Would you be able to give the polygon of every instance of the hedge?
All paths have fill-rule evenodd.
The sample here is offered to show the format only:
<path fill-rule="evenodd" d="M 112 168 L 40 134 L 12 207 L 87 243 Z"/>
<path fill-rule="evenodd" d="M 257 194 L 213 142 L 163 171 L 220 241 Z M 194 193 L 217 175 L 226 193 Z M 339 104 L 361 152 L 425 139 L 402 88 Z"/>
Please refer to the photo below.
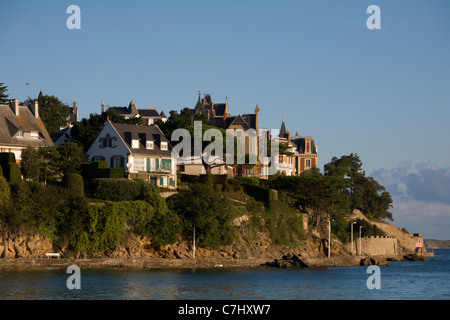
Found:
<path fill-rule="evenodd" d="M 112 201 L 130 201 L 142 199 L 149 193 L 156 193 L 156 189 L 147 182 L 143 180 L 131 180 L 124 178 L 97 178 L 90 181 L 91 197 L 93 198 Z"/>
<path fill-rule="evenodd" d="M 74 173 L 69 173 L 63 176 L 63 185 L 68 189 L 71 196 L 74 197 L 84 197 L 84 183 L 83 178 L 80 174 Z"/>
<path fill-rule="evenodd" d="M 213 174 L 207 174 L 193 175 L 181 174 L 180 178 L 181 182 L 194 183 L 209 183 L 213 185 L 219 185 L 226 186 L 227 182 L 227 175 L 225 174 L 221 175 Z"/>
<path fill-rule="evenodd" d="M 124 173 L 123 168 L 108 168 L 107 161 L 95 161 L 95 162 L 84 164 L 82 166 L 81 174 L 86 181 L 93 179 L 100 178 L 124 178 Z"/>
<path fill-rule="evenodd" d="M 21 174 L 20 166 L 16 163 L 15 162 L 11 162 L 4 166 L 3 167 L 3 172 L 4 176 L 10 184 L 18 184 L 22 181 Z"/>
<path fill-rule="evenodd" d="M 3 152 L 1 153 L 0 154 L 0 165 L 3 166 L 11 162 L 16 162 L 15 155 L 14 153 L 8 152 Z"/>
<path fill-rule="evenodd" d="M 278 191 L 273 189 L 263 187 L 249 184 L 243 184 L 244 192 L 256 199 L 255 200 L 264 202 L 267 207 L 272 201 L 277 201 L 278 199 Z"/>

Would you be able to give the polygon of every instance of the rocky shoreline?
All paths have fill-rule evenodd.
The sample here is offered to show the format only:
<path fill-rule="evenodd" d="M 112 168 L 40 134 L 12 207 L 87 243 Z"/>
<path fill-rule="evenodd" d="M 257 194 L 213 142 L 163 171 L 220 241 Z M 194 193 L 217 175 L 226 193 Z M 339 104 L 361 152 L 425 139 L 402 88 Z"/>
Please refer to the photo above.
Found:
<path fill-rule="evenodd" d="M 76 265 L 83 269 L 120 269 L 124 270 L 141 269 L 203 269 L 226 268 L 312 268 L 377 265 L 382 266 L 389 266 L 391 261 L 427 261 L 427 259 L 416 255 L 409 255 L 389 257 L 378 256 L 376 257 L 342 256 L 313 258 L 304 258 L 300 255 L 292 254 L 288 254 L 279 259 L 262 259 L 258 258 L 250 259 L 213 258 L 191 259 L 161 258 L 139 258 L 135 259 L 125 258 L 97 258 L 85 259 L 63 258 L 22 258 L 0 259 L 0 271 L 19 271 L 42 270 L 64 270 L 71 265 Z"/>

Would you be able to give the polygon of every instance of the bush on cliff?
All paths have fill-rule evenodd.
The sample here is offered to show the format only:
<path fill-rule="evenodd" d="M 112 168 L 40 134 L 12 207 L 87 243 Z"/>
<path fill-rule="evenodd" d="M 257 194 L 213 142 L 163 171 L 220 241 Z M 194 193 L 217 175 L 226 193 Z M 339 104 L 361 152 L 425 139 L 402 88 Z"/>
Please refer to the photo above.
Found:
<path fill-rule="evenodd" d="M 212 184 L 197 184 L 191 184 L 189 190 L 184 190 L 168 199 L 169 208 L 176 212 L 180 218 L 183 232 L 186 237 L 191 238 L 195 227 L 196 233 L 196 239 L 199 245 L 216 248 L 220 245 L 225 245 L 229 244 L 234 240 L 235 234 L 235 228 L 232 223 L 234 216 L 235 209 L 227 198 L 225 193 L 218 192 L 214 188 Z"/>

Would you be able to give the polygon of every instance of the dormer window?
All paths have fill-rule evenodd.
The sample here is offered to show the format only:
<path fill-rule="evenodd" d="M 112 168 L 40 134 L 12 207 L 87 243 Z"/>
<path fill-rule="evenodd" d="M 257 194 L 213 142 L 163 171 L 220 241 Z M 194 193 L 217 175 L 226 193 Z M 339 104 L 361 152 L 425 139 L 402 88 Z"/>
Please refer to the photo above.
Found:
<path fill-rule="evenodd" d="M 168 150 L 168 146 L 167 142 L 161 142 L 161 150 Z"/>
<path fill-rule="evenodd" d="M 39 133 L 35 131 L 31 131 L 30 136 L 32 139 L 39 139 Z"/>
<path fill-rule="evenodd" d="M 132 148 L 134 149 L 138 149 L 139 147 L 139 140 L 137 139 L 133 139 L 132 142 Z"/>
<path fill-rule="evenodd" d="M 23 138 L 24 136 L 24 134 L 22 130 L 20 130 L 16 133 L 16 137 L 19 138 Z"/>
<path fill-rule="evenodd" d="M 154 145 L 153 141 L 146 141 L 146 149 L 150 149 L 152 150 L 154 149 Z"/>

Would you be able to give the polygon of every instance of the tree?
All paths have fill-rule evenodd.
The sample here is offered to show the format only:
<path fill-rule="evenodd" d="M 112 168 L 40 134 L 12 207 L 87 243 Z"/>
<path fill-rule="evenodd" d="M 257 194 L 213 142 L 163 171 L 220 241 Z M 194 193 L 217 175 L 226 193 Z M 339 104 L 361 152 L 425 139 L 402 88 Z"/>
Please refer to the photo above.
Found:
<path fill-rule="evenodd" d="M 8 88 L 4 83 L 0 83 L 0 104 L 8 104 L 9 101 L 7 91 L 8 91 L 7 88 Z"/>
<path fill-rule="evenodd" d="M 301 209 L 304 212 L 310 212 L 314 227 L 318 227 L 323 218 L 329 215 L 334 214 L 344 215 L 349 212 L 349 202 L 345 190 L 349 183 L 344 179 L 340 177 L 324 176 L 318 174 L 308 174 L 297 176 L 278 176 L 270 178 L 266 183 L 269 187 L 283 192 L 289 196 L 293 201 L 296 207 Z"/>
<path fill-rule="evenodd" d="M 72 173 L 79 173 L 83 163 L 87 162 L 86 156 L 84 152 L 83 147 L 77 144 L 78 143 L 73 143 L 63 142 L 57 149 L 59 156 L 58 160 L 59 164 L 59 169 L 63 174 Z"/>
<path fill-rule="evenodd" d="M 324 176 L 330 176 L 339 177 L 349 180 L 349 186 L 346 191 L 351 202 L 351 210 L 359 209 L 368 217 L 375 219 L 380 219 L 385 218 L 393 220 L 392 215 L 388 210 L 392 207 L 392 199 L 389 193 L 376 181 L 371 177 L 366 177 L 365 173 L 362 169 L 362 163 L 358 155 L 351 153 L 349 156 L 345 155 L 340 158 L 333 157 L 331 162 L 324 166 Z"/>
<path fill-rule="evenodd" d="M 201 245 L 217 248 L 219 245 L 232 243 L 233 237 L 233 227 L 232 223 L 233 215 L 233 209 L 229 201 L 224 194 L 216 192 L 212 184 L 206 184 L 196 183 L 190 185 L 190 189 L 182 191 L 168 199 L 168 204 L 170 209 L 174 210 L 181 219 L 185 236 L 190 237 L 195 227 L 198 243 Z"/>
<path fill-rule="evenodd" d="M 31 146 L 27 146 L 22 152 L 21 157 L 22 158 L 20 163 L 22 175 L 23 175 L 24 179 L 31 180 L 38 180 L 39 178 L 40 169 L 39 165 L 40 157 L 39 152 L 37 148 Z"/>
<path fill-rule="evenodd" d="M 39 106 L 39 115 L 46 127 L 46 128 L 50 135 L 59 132 L 61 127 L 66 127 L 68 123 L 70 108 L 67 104 L 62 102 L 56 97 L 52 95 L 51 96 L 45 95 L 41 93 L 37 99 Z"/>

